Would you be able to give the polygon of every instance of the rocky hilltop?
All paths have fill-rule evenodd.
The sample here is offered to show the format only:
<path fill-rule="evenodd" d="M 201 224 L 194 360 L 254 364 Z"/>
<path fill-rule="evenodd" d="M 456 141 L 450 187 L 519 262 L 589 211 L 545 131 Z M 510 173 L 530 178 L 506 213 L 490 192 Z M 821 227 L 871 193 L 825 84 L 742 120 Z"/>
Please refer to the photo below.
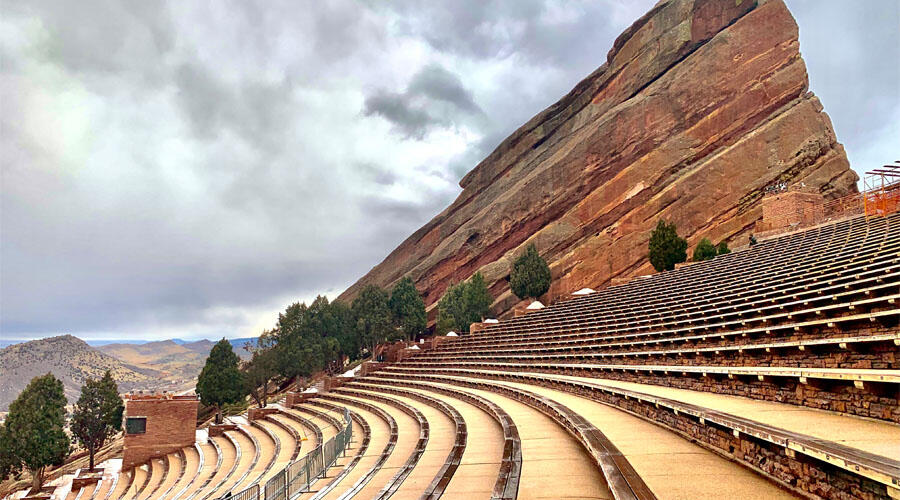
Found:
<path fill-rule="evenodd" d="M 481 270 L 492 289 L 497 313 L 507 312 L 517 303 L 507 285 L 511 260 L 531 241 L 552 266 L 553 282 L 547 301 L 583 287 L 599 288 L 612 279 L 651 272 L 645 253 L 650 231 L 659 218 L 674 221 L 692 246 L 703 237 L 743 244 L 761 216 L 759 201 L 768 185 L 801 182 L 832 199 L 855 191 L 857 179 L 818 99 L 808 91 L 807 71 L 799 51 L 797 23 L 781 0 L 663 0 L 617 38 L 604 63 L 567 95 L 517 130 L 461 180 L 462 193 L 449 207 L 417 231 L 339 298 L 349 300 L 367 283 L 388 286 L 408 273 L 432 308 L 448 286 Z"/>
<path fill-rule="evenodd" d="M 0 350 L 0 412 L 7 411 L 9 405 L 33 378 L 51 372 L 63 382 L 65 395 L 70 403 L 75 403 L 80 393 L 81 387 L 87 378 L 100 378 L 108 368 L 122 392 L 133 390 L 177 390 L 191 386 L 194 382 L 182 380 L 179 375 L 145 365 L 129 363 L 99 351 L 75 336 L 64 335 L 15 344 Z M 200 371 L 198 367 L 192 378 Z"/>
<path fill-rule="evenodd" d="M 159 372 L 167 378 L 189 380 L 195 379 L 199 374 L 211 349 L 214 344 L 207 340 L 180 344 L 170 340 L 165 340 L 136 344 L 108 344 L 95 347 L 99 351 L 105 353 L 127 364 L 146 370 Z"/>
<path fill-rule="evenodd" d="M 70 403 L 77 401 L 81 386 L 87 378 L 100 378 L 108 368 L 122 390 L 151 383 L 156 374 L 125 364 L 117 359 L 97 351 L 82 340 L 70 335 L 65 335 L 16 344 L 0 350 L 0 411 L 6 411 L 9 405 L 33 377 L 51 372 L 63 382 L 65 394 Z"/>

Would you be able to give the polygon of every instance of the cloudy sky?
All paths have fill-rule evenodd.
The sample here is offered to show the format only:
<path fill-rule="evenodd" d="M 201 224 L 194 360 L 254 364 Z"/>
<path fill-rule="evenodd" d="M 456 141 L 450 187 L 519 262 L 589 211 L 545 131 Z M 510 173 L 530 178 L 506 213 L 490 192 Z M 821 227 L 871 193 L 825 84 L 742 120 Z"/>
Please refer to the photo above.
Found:
<path fill-rule="evenodd" d="M 603 62 L 614 38 L 656 0 L 557 1 L 536 0 L 425 2 L 277 1 L 257 2 L 5 0 L 0 5 L 0 160 L 2 164 L 0 219 L 0 336 L 5 340 L 71 333 L 86 338 L 240 337 L 260 333 L 290 301 L 338 294 L 459 194 L 458 179 L 519 125 L 557 99 Z M 809 68 L 812 90 L 820 96 L 857 172 L 900 158 L 900 48 L 898 0 L 788 0 L 800 26 L 801 48 Z"/>

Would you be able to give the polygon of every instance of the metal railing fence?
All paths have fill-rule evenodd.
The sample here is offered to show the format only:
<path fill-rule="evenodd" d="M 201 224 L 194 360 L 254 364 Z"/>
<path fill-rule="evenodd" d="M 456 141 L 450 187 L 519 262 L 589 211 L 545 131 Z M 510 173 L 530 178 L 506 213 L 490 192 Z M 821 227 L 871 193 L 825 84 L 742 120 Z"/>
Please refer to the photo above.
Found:
<path fill-rule="evenodd" d="M 288 500 L 303 492 L 308 491 L 312 483 L 325 473 L 328 468 L 332 466 L 340 455 L 344 453 L 352 438 L 352 423 L 349 411 L 345 407 L 344 412 L 344 426 L 337 434 L 302 457 L 292 462 L 266 482 L 264 487 L 260 491 L 260 484 L 256 483 L 245 489 L 233 495 L 229 492 L 219 498 L 219 500 Z"/>

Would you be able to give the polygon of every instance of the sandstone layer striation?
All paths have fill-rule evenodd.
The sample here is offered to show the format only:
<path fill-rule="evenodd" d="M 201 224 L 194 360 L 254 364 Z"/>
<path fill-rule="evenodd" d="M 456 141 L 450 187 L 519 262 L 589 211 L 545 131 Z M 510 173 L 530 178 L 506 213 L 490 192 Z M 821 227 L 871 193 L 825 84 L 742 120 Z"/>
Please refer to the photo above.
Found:
<path fill-rule="evenodd" d="M 831 199 L 856 191 L 856 177 L 818 99 L 808 89 L 807 71 L 799 51 L 797 23 L 781 0 L 672 0 L 660 2 L 617 38 L 604 63 L 567 95 L 518 129 L 460 181 L 462 192 L 450 206 L 407 239 L 383 261 L 341 295 L 340 299 L 351 300 L 362 287 L 371 283 L 386 287 L 410 274 L 431 309 L 450 283 L 465 279 L 480 269 L 494 294 L 497 314 L 508 313 L 518 301 L 509 291 L 507 280 L 512 259 L 532 241 L 551 265 L 553 284 L 545 300 L 553 300 L 583 287 L 600 288 L 614 279 L 652 272 L 645 254 L 650 231 L 660 218 L 675 222 L 692 247 L 703 237 L 736 245 L 743 244 L 762 214 L 759 202 L 768 186 L 801 182 Z"/>

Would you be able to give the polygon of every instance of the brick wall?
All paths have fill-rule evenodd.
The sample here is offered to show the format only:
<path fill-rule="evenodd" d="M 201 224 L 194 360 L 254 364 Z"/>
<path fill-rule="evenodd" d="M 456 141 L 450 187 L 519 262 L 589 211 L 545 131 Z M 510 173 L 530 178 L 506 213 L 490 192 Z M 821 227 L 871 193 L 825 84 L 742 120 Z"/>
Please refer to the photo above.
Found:
<path fill-rule="evenodd" d="M 194 443 L 198 405 L 200 401 L 194 396 L 138 396 L 127 396 L 125 400 L 125 418 L 134 417 L 146 417 L 146 432 L 138 434 L 125 434 L 123 448 L 123 470 L 141 464 L 154 457 L 158 457 Z"/>
<path fill-rule="evenodd" d="M 763 219 L 756 225 L 755 232 L 760 233 L 771 233 L 814 225 L 824 221 L 824 199 L 822 194 L 795 190 L 764 196 L 762 203 Z"/>

